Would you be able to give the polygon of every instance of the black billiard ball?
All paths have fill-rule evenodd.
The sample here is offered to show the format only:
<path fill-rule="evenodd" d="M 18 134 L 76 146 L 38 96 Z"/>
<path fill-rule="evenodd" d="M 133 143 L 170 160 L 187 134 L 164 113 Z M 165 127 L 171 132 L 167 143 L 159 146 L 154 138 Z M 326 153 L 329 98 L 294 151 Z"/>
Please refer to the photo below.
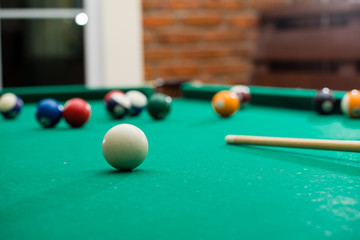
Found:
<path fill-rule="evenodd" d="M 324 115 L 333 113 L 335 109 L 335 104 L 336 100 L 334 96 L 332 91 L 328 88 L 324 88 L 322 89 L 316 93 L 316 95 L 313 99 L 313 104 L 315 108 L 316 111 L 320 114 Z"/>

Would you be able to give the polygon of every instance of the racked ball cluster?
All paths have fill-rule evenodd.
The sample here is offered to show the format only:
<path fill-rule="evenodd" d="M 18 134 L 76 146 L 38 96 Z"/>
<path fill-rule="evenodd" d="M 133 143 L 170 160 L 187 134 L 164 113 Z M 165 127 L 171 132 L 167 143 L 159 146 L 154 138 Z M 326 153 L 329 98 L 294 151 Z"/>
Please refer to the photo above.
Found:
<path fill-rule="evenodd" d="M 131 116 L 139 116 L 143 110 L 147 108 L 148 113 L 153 119 L 157 120 L 161 120 L 165 118 L 169 113 L 171 108 L 172 98 L 164 94 L 158 93 L 154 93 L 148 100 L 146 96 L 142 93 L 140 91 L 132 90 L 125 93 L 118 90 L 114 90 L 107 93 L 103 99 L 106 109 L 111 116 L 116 119 L 121 119 L 128 115 Z"/>
<path fill-rule="evenodd" d="M 118 90 L 113 90 L 106 94 L 104 98 L 104 102 L 106 109 L 111 116 L 116 119 L 121 119 L 128 115 L 133 116 L 137 116 L 146 108 L 147 104 L 147 99 L 145 95 L 139 91 L 133 90 L 126 93 Z"/>

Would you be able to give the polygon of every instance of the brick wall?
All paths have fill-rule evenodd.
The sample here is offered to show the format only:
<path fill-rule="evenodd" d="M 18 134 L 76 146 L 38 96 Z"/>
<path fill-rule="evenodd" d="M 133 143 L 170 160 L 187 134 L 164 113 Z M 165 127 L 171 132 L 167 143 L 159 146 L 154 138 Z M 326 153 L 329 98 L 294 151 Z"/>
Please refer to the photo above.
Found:
<path fill-rule="evenodd" d="M 213 83 L 246 84 L 250 82 L 253 66 L 253 59 L 258 34 L 257 30 L 259 11 L 270 8 L 315 2 L 316 0 L 211 0 L 143 0 L 144 53 L 145 67 L 145 79 L 150 80 L 160 77 L 165 79 L 180 78 L 200 79 L 204 82 Z"/>

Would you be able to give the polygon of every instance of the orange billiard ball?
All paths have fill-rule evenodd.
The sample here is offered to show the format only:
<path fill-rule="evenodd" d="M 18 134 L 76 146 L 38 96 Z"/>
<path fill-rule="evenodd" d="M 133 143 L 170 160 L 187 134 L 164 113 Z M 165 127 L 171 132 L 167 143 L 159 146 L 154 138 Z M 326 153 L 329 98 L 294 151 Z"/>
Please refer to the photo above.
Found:
<path fill-rule="evenodd" d="M 237 112 L 240 107 L 240 102 L 238 97 L 236 93 L 229 91 L 225 90 L 217 93 L 213 96 L 212 101 L 212 106 L 214 110 L 219 116 L 224 117 L 229 117 L 232 115 L 236 112 Z"/>
<path fill-rule="evenodd" d="M 341 101 L 341 108 L 342 112 L 352 118 L 360 118 L 360 91 L 359 91 L 355 89 L 354 90 L 347 92 L 343 97 Z"/>

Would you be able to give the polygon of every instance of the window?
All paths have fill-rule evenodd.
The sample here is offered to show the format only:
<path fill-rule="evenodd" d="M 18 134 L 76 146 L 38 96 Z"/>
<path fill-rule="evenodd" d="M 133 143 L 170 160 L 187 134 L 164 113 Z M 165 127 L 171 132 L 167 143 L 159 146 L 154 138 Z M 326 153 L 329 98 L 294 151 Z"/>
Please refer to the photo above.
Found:
<path fill-rule="evenodd" d="M 51 85 L 76 84 L 85 84 L 84 36 L 84 27 L 75 22 L 75 16 L 83 11 L 82 0 L 54 0 L 50 1 L 42 0 L 0 0 L 1 12 L 0 11 L 1 41 L 1 73 L 3 87 L 28 86 Z"/>

